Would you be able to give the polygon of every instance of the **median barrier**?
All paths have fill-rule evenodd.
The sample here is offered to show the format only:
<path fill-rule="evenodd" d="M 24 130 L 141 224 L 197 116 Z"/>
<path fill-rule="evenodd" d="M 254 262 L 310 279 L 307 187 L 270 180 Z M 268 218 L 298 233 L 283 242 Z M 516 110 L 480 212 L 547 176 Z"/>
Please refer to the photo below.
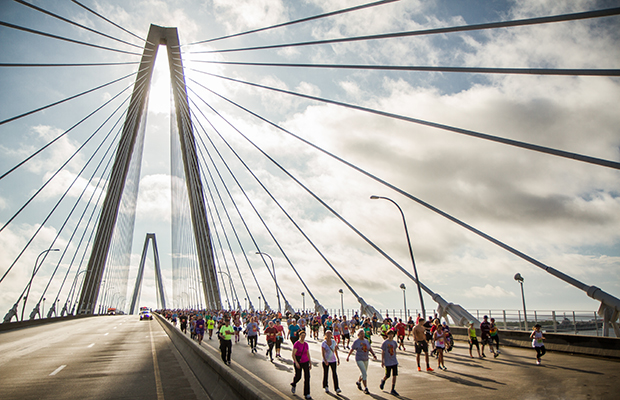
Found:
<path fill-rule="evenodd" d="M 165 319 L 160 315 L 154 312 L 156 318 L 170 338 L 172 342 L 181 354 L 209 396 L 214 399 L 223 400 L 234 400 L 238 399 L 257 400 L 269 400 L 274 398 L 268 393 L 264 393 L 229 367 L 223 364 L 220 359 L 216 358 L 209 354 L 199 346 L 197 342 L 191 339 Z"/>
<path fill-rule="evenodd" d="M 595 336 L 568 334 L 554 333 L 544 332 L 545 339 L 544 343 L 547 350 L 584 355 L 596 356 L 620 359 L 620 339 L 616 338 Z M 530 338 L 531 331 L 527 331 L 499 330 L 500 346 L 506 346 L 527 348 L 531 348 L 532 341 Z M 467 328 L 459 327 L 450 327 L 450 331 L 456 340 L 468 341 L 468 337 Z M 479 329 L 477 333 L 479 337 Z"/>

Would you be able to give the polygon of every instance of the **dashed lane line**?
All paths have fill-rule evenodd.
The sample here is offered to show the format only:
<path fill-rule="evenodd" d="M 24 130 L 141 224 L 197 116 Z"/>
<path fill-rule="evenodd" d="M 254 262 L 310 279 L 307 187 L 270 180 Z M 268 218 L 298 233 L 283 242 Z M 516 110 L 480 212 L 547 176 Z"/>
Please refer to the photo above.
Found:
<path fill-rule="evenodd" d="M 160 372 L 158 364 L 157 355 L 155 347 L 154 339 L 152 331 L 152 327 L 149 323 L 150 338 L 152 354 L 154 367 L 154 372 L 156 385 L 157 399 L 160 400 L 164 400 L 163 386 L 162 385 Z"/>
<path fill-rule="evenodd" d="M 61 371 L 66 367 L 66 365 L 62 365 L 59 367 L 51 373 L 50 372 L 49 376 L 53 376 L 57 374 Z"/>

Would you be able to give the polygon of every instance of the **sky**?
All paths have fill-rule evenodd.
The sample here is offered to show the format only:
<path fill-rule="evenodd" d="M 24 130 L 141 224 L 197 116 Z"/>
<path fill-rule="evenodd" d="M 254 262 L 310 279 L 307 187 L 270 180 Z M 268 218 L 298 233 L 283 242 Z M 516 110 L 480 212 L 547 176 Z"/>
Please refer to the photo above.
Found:
<path fill-rule="evenodd" d="M 415 30 L 518 19 L 617 7 L 615 1 L 403 1 L 246 36 L 184 47 L 183 56 L 190 96 L 206 113 L 203 98 L 262 149 L 409 272 L 413 271 L 401 217 L 395 206 L 384 200 L 370 200 L 371 195 L 389 197 L 400 205 L 405 215 L 420 281 L 444 298 L 469 310 L 520 310 L 522 293 L 513 275 L 523 275 L 527 309 L 596 311 L 599 304 L 585 293 L 207 92 L 196 81 L 299 136 L 524 253 L 583 282 L 620 298 L 620 175 L 617 170 L 538 153 L 436 129 L 210 77 L 207 72 L 433 122 L 614 161 L 620 161 L 620 82 L 618 78 L 600 77 L 495 75 L 237 66 L 201 63 L 211 61 L 540 68 L 618 68 L 620 60 L 618 17 L 502 29 L 245 52 L 207 53 L 203 51 Z M 210 117 L 216 127 L 342 276 L 366 302 L 381 310 L 403 308 L 403 282 L 408 308 L 420 308 L 414 283 L 284 174 L 223 121 Z M 360 0 L 120 1 L 83 0 L 87 6 L 139 36 L 146 37 L 150 24 L 177 27 L 183 45 L 361 4 Z M 167 291 L 172 292 L 170 232 L 169 80 L 164 52 L 160 50 L 151 90 L 129 281 L 132 286 L 146 233 L 156 233 Z M 327 308 L 340 308 L 339 289 L 344 288 L 344 308 L 358 308 L 357 300 L 211 130 L 207 130 L 314 296 Z M 2 68 L 0 76 L 0 121 L 136 72 L 133 65 L 69 68 Z M 3 173 L 133 83 L 131 77 L 86 96 L 0 126 L 0 169 Z M 41 154 L 0 181 L 0 221 L 3 225 L 121 103 L 120 97 Z M 65 216 L 84 188 L 87 195 L 100 192 L 82 177 L 0 285 L 0 312 L 11 307 L 27 283 L 37 256 L 61 233 L 54 246 L 62 250 L 49 255 L 33 284 L 33 292 L 41 293 L 65 248 L 74 249 L 70 228 L 60 231 Z M 0 62 L 118 62 L 139 60 L 139 56 L 95 49 L 0 26 Z M 97 146 L 93 140 L 0 234 L 0 273 L 5 272 Z M 12 1 L 0 1 L 0 21 L 141 54 L 142 48 L 124 45 L 71 26 Z M 300 309 L 305 289 L 236 186 L 219 166 L 262 251 L 274 257 L 279 285 L 292 307 Z M 70 2 L 30 1 L 34 4 L 133 44 L 143 43 Z M 270 306 L 276 306 L 274 284 L 246 234 L 241 242 Z M 254 306 L 260 296 L 238 246 L 232 247 Z M 148 263 L 140 304 L 156 306 L 152 267 Z M 241 302 L 244 298 L 238 273 L 231 274 Z M 55 297 L 60 284 L 55 278 L 46 297 Z M 72 255 L 69 251 L 58 267 L 64 272 Z M 426 309 L 435 308 L 431 297 L 425 294 Z M 224 250 L 232 269 L 232 255 Z M 66 225 L 75 226 L 75 216 Z"/>

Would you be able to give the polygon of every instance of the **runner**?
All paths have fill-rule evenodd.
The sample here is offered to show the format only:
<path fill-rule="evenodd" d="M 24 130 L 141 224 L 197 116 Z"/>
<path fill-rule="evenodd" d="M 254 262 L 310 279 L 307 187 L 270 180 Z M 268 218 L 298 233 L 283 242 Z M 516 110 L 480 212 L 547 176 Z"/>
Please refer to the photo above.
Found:
<path fill-rule="evenodd" d="M 197 317 L 195 330 L 198 342 L 199 346 L 203 340 L 205 327 L 205 322 L 200 313 Z"/>
<path fill-rule="evenodd" d="M 341 324 L 342 336 L 343 348 L 345 349 L 349 349 L 350 339 L 350 323 L 347 321 L 346 316 L 343 316 L 343 321 Z"/>
<path fill-rule="evenodd" d="M 381 379 L 380 388 L 383 391 L 385 383 L 392 375 L 392 388 L 390 394 L 396 396 L 400 395 L 395 391 L 395 387 L 398 374 L 398 363 L 396 353 L 398 345 L 396 341 L 394 341 L 395 331 L 391 330 L 387 332 L 387 339 L 383 343 L 381 347 L 382 352 L 381 363 L 381 367 L 385 369 L 385 376 Z"/>
<path fill-rule="evenodd" d="M 365 337 L 365 330 L 358 330 L 358 339 L 355 340 L 347 356 L 346 360 L 348 363 L 350 355 L 356 350 L 355 359 L 361 374 L 356 384 L 359 390 L 362 390 L 361 382 L 364 384 L 364 393 L 369 394 L 367 382 L 368 354 L 371 353 L 376 361 L 377 358 L 368 341 Z"/>
<path fill-rule="evenodd" d="M 329 393 L 328 382 L 328 376 L 329 370 L 331 367 L 333 381 L 336 393 L 341 393 L 341 389 L 339 387 L 339 382 L 336 369 L 340 362 L 338 354 L 338 344 L 333 339 L 332 331 L 327 331 L 323 342 L 321 346 L 322 351 L 323 379 L 323 387 L 326 393 Z"/>
<path fill-rule="evenodd" d="M 380 325 L 378 321 L 378 318 L 376 312 L 374 312 L 372 318 L 373 334 L 377 334 L 377 331 Z"/>
<path fill-rule="evenodd" d="M 268 347 L 268 349 L 265 355 L 270 357 L 270 361 L 273 362 L 273 350 L 275 343 L 276 345 L 278 331 L 276 329 L 273 321 L 269 321 L 268 323 L 268 327 L 266 328 L 264 332 L 266 336 Z"/>
<path fill-rule="evenodd" d="M 406 326 L 407 325 L 402 322 L 402 319 L 397 320 L 399 321 L 394 327 L 397 333 L 397 341 L 399 345 L 399 349 L 403 350 L 404 351 L 406 350 L 404 344 Z"/>
<path fill-rule="evenodd" d="M 500 352 L 499 347 L 499 340 L 498 329 L 495 323 L 495 319 L 491 317 L 490 322 L 491 327 L 490 329 L 491 343 L 495 342 L 496 353 L 498 356 Z"/>
<path fill-rule="evenodd" d="M 546 354 L 546 351 L 543 340 L 545 340 L 544 336 L 540 329 L 541 329 L 541 324 L 536 324 L 530 336 L 532 340 L 532 346 L 536 351 L 536 364 L 540 366 L 542 362 L 541 358 Z"/>
<path fill-rule="evenodd" d="M 232 337 L 234 333 L 234 328 L 230 325 L 230 321 L 227 317 L 219 330 L 218 335 L 220 339 L 220 348 L 222 361 L 229 366 L 231 365 L 232 341 Z"/>
<path fill-rule="evenodd" d="M 291 392 L 294 394 L 296 390 L 296 385 L 301 379 L 302 369 L 304 376 L 304 397 L 307 399 L 311 399 L 310 392 L 310 371 L 312 367 L 309 351 L 308 343 L 305 342 L 306 332 L 304 331 L 300 331 L 298 340 L 294 343 L 292 355 L 295 369 L 295 376 L 293 381 L 291 384 Z"/>
<path fill-rule="evenodd" d="M 284 328 L 281 324 L 281 320 L 277 319 L 276 321 L 275 328 L 277 330 L 275 348 L 276 346 L 276 356 L 277 358 L 281 358 L 281 353 L 280 355 L 281 347 L 282 342 L 283 344 L 284 338 Z"/>
<path fill-rule="evenodd" d="M 187 333 L 187 326 L 188 318 L 184 313 L 179 317 L 180 323 L 180 329 L 183 333 Z"/>
<path fill-rule="evenodd" d="M 413 332 L 415 347 L 418 371 L 421 371 L 420 362 L 420 354 L 424 351 L 426 361 L 427 371 L 431 372 L 434 370 L 430 367 L 429 360 L 428 344 L 426 336 L 426 330 L 424 326 L 425 322 L 424 318 L 418 318 L 417 325 L 414 327 Z"/>
<path fill-rule="evenodd" d="M 314 339 L 317 340 L 318 340 L 319 336 L 319 332 L 321 325 L 321 321 L 319 316 L 318 315 L 314 317 L 311 323 L 312 334 Z"/>
<path fill-rule="evenodd" d="M 291 341 L 294 346 L 295 342 L 299 339 L 299 336 L 298 336 L 301 331 L 299 325 L 298 326 L 295 318 L 291 319 L 291 323 L 288 327 L 289 332 L 288 333 L 288 337 Z"/>
<path fill-rule="evenodd" d="M 488 316 L 484 315 L 483 321 L 480 325 L 482 344 L 482 357 L 486 357 L 485 352 L 484 354 L 485 345 L 488 345 L 491 352 L 496 358 L 499 355 L 494 351 L 493 347 L 490 333 L 491 325 L 488 320 Z"/>
<path fill-rule="evenodd" d="M 207 328 L 209 336 L 209 340 L 213 339 L 212 338 L 213 331 L 215 326 L 215 322 L 211 316 L 209 316 L 207 320 Z M 203 333 L 204 335 L 204 330 Z"/>
<path fill-rule="evenodd" d="M 480 352 L 479 344 L 477 338 L 476 332 L 473 321 L 470 321 L 469 324 L 468 332 L 469 342 L 469 353 L 471 358 L 474 358 L 472 354 L 472 349 L 474 345 L 476 346 L 478 353 L 479 358 L 483 358 Z"/>
<path fill-rule="evenodd" d="M 407 324 L 408 331 L 407 334 L 407 340 L 410 340 L 410 338 L 412 335 L 413 329 L 415 325 L 415 323 L 412 317 L 410 315 Z"/>
<path fill-rule="evenodd" d="M 248 337 L 249 343 L 251 350 L 252 353 L 257 353 L 257 347 L 256 349 L 257 344 L 258 336 L 260 333 L 260 329 L 257 322 L 257 317 L 252 317 L 251 322 L 247 324 L 246 329 L 248 333 Z"/>
<path fill-rule="evenodd" d="M 235 340 L 235 344 L 239 342 L 240 338 L 240 332 L 243 330 L 241 321 L 239 317 L 239 315 L 235 315 L 233 325 Z"/>
<path fill-rule="evenodd" d="M 387 332 L 392 328 L 391 325 L 391 320 L 388 318 L 387 318 L 383 320 L 383 323 L 380 328 L 380 333 L 383 339 L 386 339 L 387 337 Z"/>
<path fill-rule="evenodd" d="M 362 326 L 365 336 L 366 339 L 368 340 L 369 344 L 372 344 L 372 338 L 371 340 L 372 332 L 372 326 L 370 320 L 370 318 L 367 318 Z"/>
<path fill-rule="evenodd" d="M 444 363 L 444 354 L 446 333 L 443 329 L 443 327 L 439 324 L 439 320 L 436 318 L 434 322 L 436 327 L 434 334 L 433 333 L 435 343 L 435 347 L 437 351 L 438 368 L 443 370 L 447 370 Z"/>
<path fill-rule="evenodd" d="M 333 337 L 338 345 L 340 344 L 341 336 L 341 332 L 342 328 L 341 323 L 338 319 L 336 319 L 333 324 Z"/>

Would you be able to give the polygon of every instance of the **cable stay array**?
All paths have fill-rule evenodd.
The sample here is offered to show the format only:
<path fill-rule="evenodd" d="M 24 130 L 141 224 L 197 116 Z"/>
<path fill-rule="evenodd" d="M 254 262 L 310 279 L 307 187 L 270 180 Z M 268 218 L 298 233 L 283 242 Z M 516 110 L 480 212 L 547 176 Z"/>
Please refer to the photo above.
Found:
<path fill-rule="evenodd" d="M 248 47 L 213 50 L 208 50 L 188 52 L 189 54 L 225 53 L 299 47 L 339 43 L 375 40 L 432 35 L 460 32 L 467 32 L 501 28 L 507 28 L 551 23 L 572 21 L 595 18 L 607 17 L 620 15 L 620 7 L 577 13 L 564 14 L 552 16 L 488 23 L 456 26 L 450 27 L 391 33 L 331 39 L 317 40 L 302 42 Z"/>
<path fill-rule="evenodd" d="M 390 3 L 396 2 L 401 0 L 382 0 L 375 2 L 364 4 L 335 11 L 312 16 L 269 26 L 233 34 L 210 39 L 203 40 L 190 43 L 181 46 L 181 48 L 199 44 L 209 43 L 225 39 L 227 39 L 265 31 L 278 28 L 316 20 L 355 11 L 369 8 Z"/>
<path fill-rule="evenodd" d="M 333 69 L 377 70 L 400 71 L 434 72 L 492 74 L 539 75 L 564 76 L 620 76 L 620 69 L 569 69 L 547 68 L 497 68 L 475 67 L 452 67 L 430 66 L 403 66 L 381 65 L 327 64 L 310 64 L 288 63 L 270 63 L 248 62 L 219 61 L 209 60 L 193 60 L 193 62 L 198 63 L 244 66 L 277 67 L 310 68 Z"/>
<path fill-rule="evenodd" d="M 9 275 L 21 284 L 14 292 L 16 300 L 3 321 L 23 320 L 28 299 L 36 303 L 28 318 L 44 318 L 41 308 L 46 296 L 53 299 L 46 318 L 81 313 L 104 313 L 109 309 L 127 310 L 130 298 L 133 309 L 142 292 L 141 275 L 131 295 L 128 284 L 133 277 L 132 256 L 144 147 L 149 138 L 145 124 L 155 56 L 161 42 L 167 44 L 171 82 L 170 185 L 171 189 L 170 260 L 169 275 L 173 298 L 164 300 L 175 308 L 220 308 L 257 310 L 251 298 L 259 294 L 259 309 L 273 310 L 273 283 L 279 311 L 296 313 L 288 298 L 299 287 L 312 298 L 315 312 L 324 313 L 326 301 L 310 281 L 318 269 L 307 267 L 295 257 L 305 241 L 322 262 L 359 302 L 361 315 L 382 314 L 362 297 L 373 294 L 357 286 L 357 282 L 318 241 L 262 174 L 273 168 L 282 178 L 279 184 L 293 186 L 331 219 L 346 227 L 363 250 L 381 257 L 416 284 L 435 301 L 437 313 L 460 325 L 476 318 L 458 304 L 451 303 L 422 282 L 345 215 L 347 211 L 325 199 L 278 155 L 258 143 L 245 126 L 265 127 L 270 139 L 289 137 L 315 157 L 331 161 L 359 175 L 360 181 L 378 184 L 513 255 L 586 292 L 589 297 L 601 302 L 600 315 L 619 333 L 620 300 L 598 288 L 583 283 L 427 201 L 366 166 L 297 133 L 239 98 L 247 87 L 258 93 L 294 98 L 430 128 L 499 144 L 605 168 L 619 171 L 620 162 L 469 129 L 340 100 L 335 96 L 318 96 L 259 82 L 266 70 L 278 74 L 286 68 L 301 70 L 336 70 L 497 75 L 606 79 L 620 77 L 620 68 L 522 68 L 370 64 L 332 61 L 317 63 L 281 61 L 288 55 L 266 53 L 261 62 L 225 60 L 226 54 L 350 43 L 472 32 L 618 17 L 620 7 L 530 18 L 356 36 L 204 50 L 205 45 L 390 4 L 399 0 L 382 0 L 180 45 L 176 28 L 152 27 L 146 40 L 75 0 L 71 3 L 140 41 L 139 45 L 22 0 L 15 2 L 71 29 L 143 51 L 125 50 L 0 20 L 0 27 L 104 51 L 102 62 L 63 60 L 59 62 L 0 62 L 0 67 L 9 72 L 19 68 L 36 73 L 53 68 L 75 68 L 76 73 L 86 73 L 92 67 L 133 67 L 135 71 L 82 92 L 0 121 L 0 128 L 15 121 L 27 125 L 30 117 L 44 118 L 46 111 L 70 101 L 92 99 L 87 94 L 100 93 L 129 78 L 135 81 L 109 96 L 72 126 L 37 147 L 0 174 L 0 185 L 17 178 L 64 139 L 78 142 L 75 149 L 41 179 L 43 183 L 28 192 L 1 223 L 0 236 L 27 219 L 28 213 L 39 203 L 41 216 L 9 266 L 1 266 L 0 285 L 7 285 Z M 277 260 L 286 263 L 285 284 L 279 283 L 273 258 L 262 250 L 277 249 Z M 30 273 L 22 259 L 24 255 L 37 254 L 32 243 L 47 242 Z M 52 200 L 42 199 L 64 172 L 72 176 Z M 216 54 L 221 58 L 191 60 L 192 66 L 183 65 L 182 55 Z M 294 232 L 300 247 L 288 248 L 281 231 Z M 141 62 L 107 57 L 114 52 L 126 58 L 141 55 Z M 53 228 L 54 234 L 42 240 L 40 234 L 44 228 Z M 282 227 L 271 211 L 277 209 L 277 215 L 289 221 Z M 220 66 L 220 74 L 195 65 Z M 46 262 L 56 250 L 62 254 L 54 263 Z M 219 91 L 205 81 L 224 83 Z M 254 79 L 245 79 L 242 71 L 254 72 Z M 19 274 L 29 277 L 25 285 L 16 278 Z M 242 308 L 240 293 L 250 305 Z"/>
<path fill-rule="evenodd" d="M 612 161 L 547 147 L 506 138 L 482 133 L 438 123 L 405 116 L 342 102 L 295 92 L 232 78 L 210 73 L 203 71 L 192 69 L 193 71 L 230 81 L 244 84 L 250 86 L 287 94 L 307 99 L 340 106 L 382 116 L 390 118 L 435 128 L 508 145 L 570 159 L 615 169 L 620 169 L 620 162 Z"/>

